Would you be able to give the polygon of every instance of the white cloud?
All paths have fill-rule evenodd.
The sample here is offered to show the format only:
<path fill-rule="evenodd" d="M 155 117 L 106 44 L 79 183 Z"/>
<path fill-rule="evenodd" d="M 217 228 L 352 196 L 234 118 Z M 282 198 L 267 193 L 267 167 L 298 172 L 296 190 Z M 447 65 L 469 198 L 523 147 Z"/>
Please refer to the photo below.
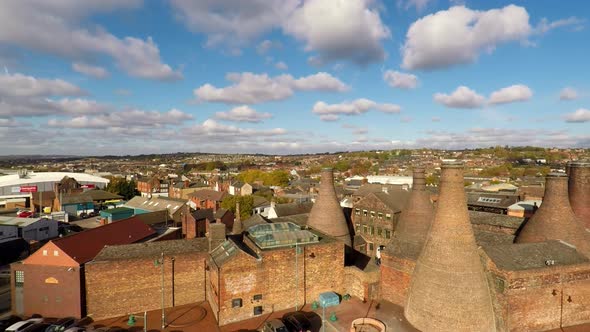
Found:
<path fill-rule="evenodd" d="M 102 79 L 108 77 L 110 74 L 107 70 L 102 67 L 98 66 L 94 66 L 84 63 L 80 62 L 76 62 L 72 64 L 72 69 L 78 72 L 98 79 Z"/>
<path fill-rule="evenodd" d="M 280 70 L 287 70 L 288 68 L 287 64 L 281 61 L 275 64 L 275 67 Z"/>
<path fill-rule="evenodd" d="M 436 93 L 433 100 L 448 107 L 455 108 L 477 108 L 482 106 L 485 102 L 485 97 L 481 96 L 474 91 L 465 86 L 460 86 L 450 95 L 440 93 Z"/>
<path fill-rule="evenodd" d="M 407 10 L 412 7 L 415 7 L 418 12 L 422 11 L 428 4 L 431 0 L 398 0 L 398 7 L 403 7 Z"/>
<path fill-rule="evenodd" d="M 322 62 L 338 60 L 348 60 L 361 65 L 365 65 L 369 63 L 382 61 L 385 57 L 385 52 L 381 43 L 385 39 L 390 39 L 391 33 L 387 27 L 381 20 L 378 9 L 372 6 L 373 0 L 308 0 L 296 9 L 283 25 L 283 30 L 288 34 L 304 42 L 306 51 L 318 53 L 316 62 Z"/>
<path fill-rule="evenodd" d="M 566 114 L 564 117 L 566 122 L 573 123 L 579 123 L 590 122 L 590 110 L 581 108 L 572 113 Z"/>
<path fill-rule="evenodd" d="M 484 11 L 472 10 L 462 6 L 457 6 L 423 17 L 412 24 L 408 30 L 405 43 L 402 48 L 403 58 L 402 67 L 408 69 L 434 69 L 474 62 L 482 52 L 492 53 L 498 44 L 514 41 L 524 41 L 531 34 L 532 29 L 529 23 L 529 16 L 525 8 L 513 5 L 509 5 L 503 8 Z"/>
<path fill-rule="evenodd" d="M 68 82 L 58 79 L 37 79 L 37 78 L 16 73 L 17 74 L 0 74 L 0 97 L 34 97 L 57 96 L 75 96 L 84 95 L 85 93 L 82 89 Z"/>
<path fill-rule="evenodd" d="M 399 105 L 383 103 L 377 103 L 368 99 L 360 98 L 362 99 L 357 99 L 351 102 L 345 102 L 337 104 L 328 104 L 322 101 L 316 102 L 313 107 L 312 112 L 319 115 L 321 120 L 326 121 L 335 121 L 339 119 L 338 115 L 358 115 L 363 114 L 371 110 L 375 110 L 387 113 L 399 113 L 402 109 Z"/>
<path fill-rule="evenodd" d="M 117 66 L 130 75 L 141 78 L 163 80 L 174 80 L 182 78 L 182 73 L 161 62 L 159 48 L 149 36 L 146 40 L 133 37 L 118 38 L 99 27 L 88 29 L 80 26 L 80 22 L 85 18 L 94 14 L 111 12 L 116 10 L 134 8 L 138 7 L 142 2 L 137 0 L 119 1 L 110 0 L 106 1 L 75 1 L 71 0 L 55 1 L 31 0 L 32 1 L 6 0 L 0 2 L 0 43 L 19 46 L 24 48 L 47 53 L 79 61 L 95 57 L 99 54 L 108 56 L 114 59 Z"/>
<path fill-rule="evenodd" d="M 227 112 L 217 112 L 215 118 L 222 120 L 240 122 L 246 122 L 257 123 L 261 122 L 266 119 L 272 118 L 272 114 L 268 113 L 260 113 L 249 107 L 249 106 L 244 105 L 242 106 L 236 107 Z"/>
<path fill-rule="evenodd" d="M 503 88 L 499 90 L 494 92 L 490 95 L 489 102 L 491 104 L 501 104 L 514 102 L 525 101 L 529 100 L 532 97 L 533 93 L 530 88 L 524 85 L 520 84 Z"/>
<path fill-rule="evenodd" d="M 194 90 L 194 94 L 200 101 L 215 102 L 220 102 L 234 104 L 252 104 L 270 101 L 284 100 L 292 96 L 295 91 L 331 91 L 340 92 L 348 90 L 350 88 L 336 78 L 327 73 L 322 72 L 297 79 L 290 75 L 283 75 L 270 77 L 266 74 L 256 74 L 247 72 L 243 73 L 228 73 L 225 78 L 235 84 L 224 88 L 218 88 L 210 84 L 206 84 Z"/>
<path fill-rule="evenodd" d="M 224 0 L 205 0 L 201 1 L 185 0 L 172 0 L 171 3 L 179 20 L 192 32 L 203 33 L 208 36 L 207 46 L 228 45 L 232 47 L 239 47 L 251 41 L 266 32 L 281 25 L 299 4 L 299 0 L 256 0 L 246 1 Z"/>
<path fill-rule="evenodd" d="M 185 121 L 193 119 L 193 116 L 176 109 L 172 109 L 167 112 L 148 111 L 136 109 L 122 110 L 124 111 L 113 112 L 96 116 L 81 116 L 72 118 L 68 120 L 52 119 L 47 124 L 52 127 L 69 128 L 109 128 L 113 127 L 120 128 L 139 128 L 143 127 L 150 128 L 158 128 L 167 125 L 179 125 L 184 123 Z"/>
<path fill-rule="evenodd" d="M 561 90 L 559 98 L 561 100 L 574 100 L 578 98 L 578 93 L 576 90 L 576 89 L 570 87 L 566 87 Z"/>
<path fill-rule="evenodd" d="M 584 27 L 585 20 L 579 19 L 575 17 L 570 17 L 566 19 L 562 19 L 551 22 L 549 22 L 546 18 L 542 18 L 538 25 L 535 28 L 535 32 L 539 34 L 544 34 L 553 29 L 561 27 L 570 26 L 574 26 L 574 30 L 578 30 Z"/>
<path fill-rule="evenodd" d="M 260 42 L 256 48 L 257 53 L 261 55 L 263 55 L 267 54 L 270 50 L 274 49 L 278 49 L 282 48 L 282 43 L 279 41 L 263 40 L 265 41 Z"/>
<path fill-rule="evenodd" d="M 93 100 L 83 99 L 77 98 L 73 99 L 64 98 L 56 101 L 48 100 L 49 103 L 54 105 L 56 109 L 59 109 L 68 114 L 94 114 L 98 113 L 105 112 L 111 108 L 104 104 L 99 103 Z"/>
<path fill-rule="evenodd" d="M 285 135 L 287 131 L 281 128 L 277 128 L 266 130 L 259 130 L 247 128 L 241 128 L 234 126 L 230 126 L 221 124 L 212 119 L 208 119 L 201 124 L 192 126 L 187 131 L 188 135 L 200 137 L 205 136 L 211 138 L 225 139 L 233 137 L 238 137 L 245 140 L 252 139 L 259 137 L 268 137 Z"/>
<path fill-rule="evenodd" d="M 416 88 L 418 84 L 418 80 L 417 76 L 410 74 L 402 73 L 397 71 L 387 70 L 383 75 L 384 81 L 388 83 L 392 87 L 404 89 L 412 89 Z"/>

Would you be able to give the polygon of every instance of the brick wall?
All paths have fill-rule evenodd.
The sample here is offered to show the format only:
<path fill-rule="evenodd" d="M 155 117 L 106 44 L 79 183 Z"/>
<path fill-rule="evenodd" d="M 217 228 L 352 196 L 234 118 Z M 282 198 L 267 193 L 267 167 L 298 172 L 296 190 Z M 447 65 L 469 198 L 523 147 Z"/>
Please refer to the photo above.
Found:
<path fill-rule="evenodd" d="M 344 259 L 344 246 L 341 242 L 331 241 L 327 243 L 301 246 L 296 263 L 295 248 L 283 248 L 261 251 L 262 259 L 258 260 L 246 254 L 241 252 L 221 266 L 219 273 L 219 307 L 218 322 L 222 325 L 254 317 L 254 307 L 262 306 L 262 314 L 266 314 L 276 311 L 290 308 L 294 309 L 296 304 L 301 307 L 306 303 L 310 303 L 318 299 L 320 293 L 328 291 L 343 293 Z M 211 268 L 211 287 L 218 287 L 214 279 L 217 274 L 216 268 Z M 242 307 L 232 307 L 232 299 L 242 299 Z M 214 290 L 209 298 L 215 298 Z M 261 295 L 261 299 L 255 299 L 255 295 Z M 216 307 L 217 303 L 213 303 L 211 307 Z"/>
<path fill-rule="evenodd" d="M 364 271 L 354 266 L 348 266 L 344 268 L 344 293 L 364 300 L 377 299 L 379 298 L 379 287 L 373 287 L 375 286 L 379 286 L 380 275 L 378 269 L 368 269 L 371 271 Z"/>
<path fill-rule="evenodd" d="M 361 235 L 369 242 L 373 243 L 373 249 L 367 246 L 367 253 L 370 257 L 374 256 L 377 248 L 381 245 L 387 245 L 391 239 L 399 218 L 399 213 L 395 213 L 381 201 L 373 195 L 369 195 L 354 204 L 352 212 L 352 220 L 355 230 L 355 235 Z M 366 217 L 364 211 L 368 211 Z M 386 218 L 389 213 L 390 218 Z M 373 212 L 374 216 L 370 213 Z"/>
<path fill-rule="evenodd" d="M 86 274 L 87 304 L 88 314 L 93 314 L 93 319 L 97 320 L 119 316 L 126 313 L 134 313 L 152 310 L 161 308 L 161 266 L 155 266 L 154 261 L 157 257 L 142 259 L 94 262 L 86 264 Z M 165 256 L 164 275 L 164 284 L 165 306 L 169 307 L 198 302 L 206 300 L 205 293 L 206 283 L 205 262 L 208 253 L 192 253 L 188 254 L 174 255 L 174 265 L 170 256 Z"/>
<path fill-rule="evenodd" d="M 500 271 L 488 260 L 487 265 L 490 275 L 494 282 L 493 293 L 500 307 L 506 331 L 541 331 L 563 327 L 590 322 L 590 265 L 586 264 L 552 267 L 522 271 Z"/>
<path fill-rule="evenodd" d="M 415 266 L 416 261 L 409 259 L 383 254 L 382 257 L 382 263 L 380 267 L 381 275 L 381 298 L 385 300 L 401 306 L 405 306 L 407 298 L 407 293 L 410 285 L 411 275 Z"/>

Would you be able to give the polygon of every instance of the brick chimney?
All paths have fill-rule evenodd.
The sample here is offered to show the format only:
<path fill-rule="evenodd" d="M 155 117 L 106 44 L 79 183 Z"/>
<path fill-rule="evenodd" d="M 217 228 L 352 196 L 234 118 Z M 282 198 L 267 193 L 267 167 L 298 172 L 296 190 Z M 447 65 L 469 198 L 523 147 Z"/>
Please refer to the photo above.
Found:
<path fill-rule="evenodd" d="M 241 234 L 243 231 L 243 227 L 240 215 L 240 206 L 239 202 L 236 202 L 236 213 L 235 220 L 233 224 L 232 230 L 232 234 Z"/>
<path fill-rule="evenodd" d="M 408 293 L 407 304 L 404 311 L 405 316 L 412 325 L 422 331 L 496 331 L 495 322 L 489 288 L 480 259 L 468 213 L 464 188 L 463 163 L 456 161 L 443 161 L 438 204 L 425 245 L 416 263 Z"/>
<path fill-rule="evenodd" d="M 321 175 L 321 180 L 319 188 L 319 194 L 310 212 L 307 225 L 312 228 L 342 241 L 349 246 L 351 245 L 351 239 L 348 226 L 342 209 L 337 198 L 334 186 L 333 168 L 323 168 Z"/>
<path fill-rule="evenodd" d="M 577 162 L 572 162 L 568 163 L 569 177 L 568 190 L 570 203 L 575 215 L 583 222 L 585 228 L 590 229 L 590 161 L 579 161 Z"/>
<path fill-rule="evenodd" d="M 515 243 L 523 243 L 542 242 L 550 240 L 562 240 L 576 247 L 579 252 L 590 257 L 590 233 L 587 232 L 581 220 L 576 217 L 573 211 L 568 198 L 568 176 L 560 173 L 551 173 L 546 176 L 545 192 L 543 202 L 537 211 L 525 224 L 515 239 Z M 572 167 L 569 171 L 573 171 L 577 167 Z"/>
<path fill-rule="evenodd" d="M 425 169 L 422 167 L 415 167 L 413 173 L 413 188 L 408 202 L 401 213 L 390 247 L 391 251 L 394 255 L 401 254 L 405 256 L 410 256 L 413 260 L 417 259 L 426 240 L 426 237 L 431 226 L 434 215 L 434 211 L 433 206 L 430 200 L 430 195 L 425 186 Z"/>

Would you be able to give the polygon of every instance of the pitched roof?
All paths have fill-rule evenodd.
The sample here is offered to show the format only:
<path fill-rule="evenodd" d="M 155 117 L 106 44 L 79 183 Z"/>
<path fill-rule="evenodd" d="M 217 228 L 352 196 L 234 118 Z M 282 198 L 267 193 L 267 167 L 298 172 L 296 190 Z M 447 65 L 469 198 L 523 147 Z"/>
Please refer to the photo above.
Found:
<path fill-rule="evenodd" d="M 138 242 L 151 236 L 156 233 L 152 228 L 148 226 L 139 218 L 135 217 L 130 218 L 119 221 L 54 240 L 51 241 L 69 256 L 80 264 L 83 264 L 94 258 L 104 246 L 109 245 L 128 244 Z"/>
<path fill-rule="evenodd" d="M 167 211 L 165 210 L 158 210 L 160 211 L 156 211 L 145 213 L 139 214 L 134 217 L 136 217 L 141 220 L 147 225 L 151 225 L 160 224 L 168 221 L 169 220 Z"/>
<path fill-rule="evenodd" d="M 253 207 L 259 207 L 267 205 L 270 205 L 270 202 L 265 198 L 260 196 L 254 195 L 253 196 Z"/>
<path fill-rule="evenodd" d="M 188 194 L 188 197 L 193 198 L 195 198 L 201 200 L 222 201 L 226 194 L 225 192 L 219 192 L 214 190 L 208 189 L 201 189 Z"/>
<path fill-rule="evenodd" d="M 512 194 L 500 194 L 477 192 L 467 192 L 467 204 L 474 206 L 490 207 L 499 208 L 507 208 L 511 205 L 519 201 L 519 196 Z"/>
<path fill-rule="evenodd" d="M 229 212 L 229 210 L 221 208 L 222 209 L 219 209 L 215 212 L 214 217 L 215 218 L 222 218 L 225 214 Z"/>
<path fill-rule="evenodd" d="M 176 255 L 188 253 L 207 252 L 209 244 L 207 238 L 198 238 L 194 239 L 172 240 L 153 242 L 149 242 L 120 245 L 106 245 L 91 262 L 126 260 L 149 257 L 158 258 L 163 252 L 165 256 L 172 255 Z"/>
<path fill-rule="evenodd" d="M 70 194 L 62 194 L 60 201 L 60 204 L 64 205 L 65 204 L 73 204 L 86 203 L 93 202 L 93 200 L 91 196 L 85 193 L 74 193 Z"/>
<path fill-rule="evenodd" d="M 387 193 L 381 192 L 377 192 L 372 194 L 374 195 L 395 213 L 402 211 L 406 204 L 410 196 L 409 192 L 404 190 L 400 191 L 396 191 Z"/>
<path fill-rule="evenodd" d="M 255 214 L 241 223 L 243 223 L 243 228 L 246 229 L 250 227 L 255 225 L 260 224 L 268 223 L 270 221 L 259 214 Z"/>
<path fill-rule="evenodd" d="M 90 196 L 94 201 L 107 200 L 121 199 L 124 197 L 113 193 L 98 189 L 93 189 L 95 190 L 89 190 L 84 192 L 84 194 L 86 194 Z"/>
<path fill-rule="evenodd" d="M 408 192 L 403 189 L 404 185 L 386 184 L 376 184 L 368 183 L 361 186 L 358 190 L 353 193 L 353 196 L 359 196 L 364 197 L 370 193 L 383 192 L 386 190 L 390 193 L 395 192 Z"/>
<path fill-rule="evenodd" d="M 172 215 L 188 202 L 187 200 L 159 196 L 150 198 L 148 197 L 136 196 L 123 205 L 125 206 L 148 211 L 157 211 L 167 209 L 170 215 Z"/>
<path fill-rule="evenodd" d="M 287 216 L 300 214 L 309 213 L 313 207 L 313 203 L 309 202 L 304 203 L 296 203 L 276 204 L 274 208 L 275 212 L 278 217 L 282 217 Z"/>
<path fill-rule="evenodd" d="M 211 221 L 215 220 L 214 213 L 213 209 L 201 209 L 194 211 L 192 214 L 193 218 L 197 221 L 207 219 Z"/>

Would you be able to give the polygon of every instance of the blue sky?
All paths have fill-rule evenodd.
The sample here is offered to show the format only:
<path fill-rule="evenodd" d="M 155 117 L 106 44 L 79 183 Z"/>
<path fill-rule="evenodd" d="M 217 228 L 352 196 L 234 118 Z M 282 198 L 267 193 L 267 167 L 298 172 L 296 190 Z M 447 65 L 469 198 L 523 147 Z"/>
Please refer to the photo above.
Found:
<path fill-rule="evenodd" d="M 582 1 L 542 1 L 354 0 L 181 0 L 159 1 L 125 0 L 80 1 L 7 0 L 0 2 L 0 141 L 0 154 L 74 154 L 89 155 L 159 153 L 185 151 L 256 153 L 298 153 L 371 149 L 422 148 L 468 148 L 501 145 L 531 145 L 553 147 L 590 147 L 590 66 L 588 62 L 590 5 Z"/>

